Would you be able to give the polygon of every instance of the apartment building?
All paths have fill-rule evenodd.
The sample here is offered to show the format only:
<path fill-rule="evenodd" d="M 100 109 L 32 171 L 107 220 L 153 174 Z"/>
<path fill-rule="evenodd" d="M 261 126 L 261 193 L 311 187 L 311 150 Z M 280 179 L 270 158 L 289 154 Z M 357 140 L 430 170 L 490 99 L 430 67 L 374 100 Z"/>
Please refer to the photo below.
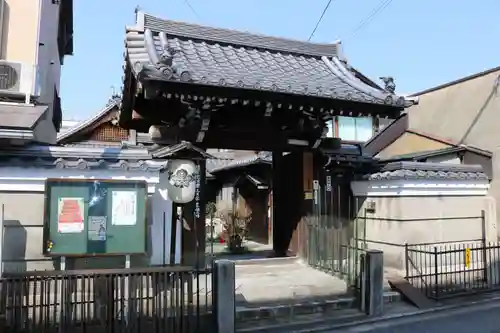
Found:
<path fill-rule="evenodd" d="M 61 129 L 62 117 L 60 92 L 60 83 L 61 69 L 65 56 L 73 54 L 73 0 L 0 0 L 0 146 L 23 145 L 33 142 L 51 144 L 56 143 L 57 132 Z"/>

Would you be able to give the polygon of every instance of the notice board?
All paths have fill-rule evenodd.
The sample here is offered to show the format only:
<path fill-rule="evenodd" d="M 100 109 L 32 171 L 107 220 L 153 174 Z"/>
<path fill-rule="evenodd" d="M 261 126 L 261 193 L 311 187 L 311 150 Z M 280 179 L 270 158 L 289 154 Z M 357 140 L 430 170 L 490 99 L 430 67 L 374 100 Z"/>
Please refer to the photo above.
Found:
<path fill-rule="evenodd" d="M 143 181 L 87 180 L 61 179 L 50 179 L 46 181 L 45 196 L 45 217 L 43 250 L 46 255 L 67 256 L 89 256 L 135 254 L 146 254 L 147 241 L 146 203 L 147 197 L 147 184 Z"/>

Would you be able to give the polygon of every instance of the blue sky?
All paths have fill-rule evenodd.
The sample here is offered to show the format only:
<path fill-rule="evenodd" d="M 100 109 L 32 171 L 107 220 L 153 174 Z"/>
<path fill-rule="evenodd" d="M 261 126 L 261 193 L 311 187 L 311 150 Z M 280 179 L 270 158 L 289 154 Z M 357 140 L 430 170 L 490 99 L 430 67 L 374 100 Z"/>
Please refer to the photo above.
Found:
<path fill-rule="evenodd" d="M 373 79 L 383 76 L 394 76 L 399 93 L 412 93 L 477 72 L 500 65 L 500 0 L 465 1 L 439 0 L 395 0 L 355 34 L 351 33 L 383 0 L 334 0 L 312 40 L 318 42 L 333 42 L 341 38 L 345 54 L 352 65 Z M 134 23 L 134 8 L 138 5 L 148 13 L 170 19 L 304 40 L 308 38 L 328 0 L 189 0 L 197 15 L 181 0 L 75 0 L 75 39 L 74 56 L 66 57 L 62 72 L 61 94 L 65 119 L 84 119 L 93 115 L 103 107 L 114 89 L 118 92 L 121 85 L 124 44 L 125 25 Z"/>

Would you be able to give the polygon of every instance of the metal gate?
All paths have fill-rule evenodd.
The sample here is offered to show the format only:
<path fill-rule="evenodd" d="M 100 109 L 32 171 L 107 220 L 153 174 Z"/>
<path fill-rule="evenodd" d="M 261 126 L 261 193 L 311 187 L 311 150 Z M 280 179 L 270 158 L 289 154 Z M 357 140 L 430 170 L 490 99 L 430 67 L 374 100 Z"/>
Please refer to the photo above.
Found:
<path fill-rule="evenodd" d="M 360 279 L 361 263 L 365 247 L 365 219 L 359 217 L 358 210 L 361 206 L 360 199 L 354 197 L 350 187 L 351 177 L 344 172 L 336 172 L 322 170 L 315 178 L 313 185 L 313 214 L 307 218 L 304 227 L 306 242 L 302 255 L 306 258 L 309 265 L 315 268 L 340 277 L 345 280 L 351 289 L 359 289 Z"/>

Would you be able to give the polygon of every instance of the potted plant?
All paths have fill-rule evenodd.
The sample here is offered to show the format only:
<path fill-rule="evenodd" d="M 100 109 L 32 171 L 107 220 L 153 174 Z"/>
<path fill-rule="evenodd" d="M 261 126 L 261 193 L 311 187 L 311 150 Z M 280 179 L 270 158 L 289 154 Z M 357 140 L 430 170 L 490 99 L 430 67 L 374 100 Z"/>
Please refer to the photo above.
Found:
<path fill-rule="evenodd" d="M 245 248 L 244 243 L 248 230 L 248 225 L 251 220 L 251 214 L 244 212 L 239 209 L 234 211 L 226 210 L 219 212 L 218 216 L 222 222 L 222 238 L 226 245 L 229 252 L 234 253 L 238 253 L 245 252 Z"/>

